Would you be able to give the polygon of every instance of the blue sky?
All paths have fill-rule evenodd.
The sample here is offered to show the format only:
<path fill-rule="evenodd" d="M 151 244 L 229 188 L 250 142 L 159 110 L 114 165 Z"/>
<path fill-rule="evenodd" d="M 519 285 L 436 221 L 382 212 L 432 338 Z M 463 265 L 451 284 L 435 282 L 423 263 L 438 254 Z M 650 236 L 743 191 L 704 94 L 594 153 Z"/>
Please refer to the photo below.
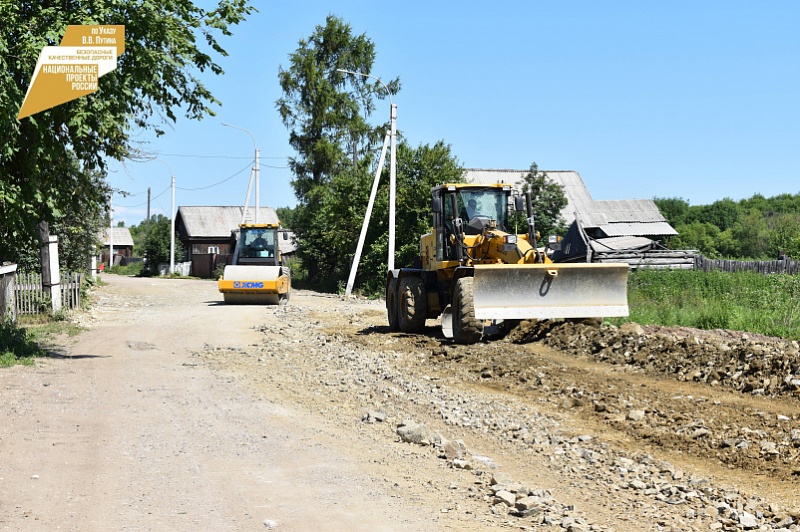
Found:
<path fill-rule="evenodd" d="M 444 140 L 464 167 L 527 169 L 533 161 L 543 170 L 578 170 L 595 199 L 682 197 L 695 206 L 727 197 L 735 199 L 800 192 L 800 4 L 791 0 L 642 2 L 609 0 L 460 2 L 411 0 L 386 4 L 354 0 L 255 2 L 259 10 L 222 42 L 230 56 L 219 60 L 226 73 L 222 76 L 204 75 L 207 85 L 222 102 L 216 116 L 195 123 L 181 117 L 162 138 L 136 134 L 161 162 L 112 164 L 111 186 L 136 195 L 114 198 L 115 218 L 133 226 L 145 217 L 146 189 L 152 188 L 152 213 L 170 213 L 170 173 L 176 176 L 176 205 L 243 205 L 254 151 L 252 139 L 245 132 L 221 126 L 223 121 L 251 131 L 261 152 L 261 204 L 275 207 L 296 205 L 287 160 L 293 153 L 274 103 L 281 95 L 277 79 L 279 66 L 289 67 L 288 55 L 332 13 L 349 23 L 354 34 L 364 34 L 375 43 L 377 58 L 372 74 L 388 79 L 400 76 L 402 89 L 396 96 L 398 129 L 413 146 Z M 388 119 L 389 101 L 379 101 L 374 124 Z"/>

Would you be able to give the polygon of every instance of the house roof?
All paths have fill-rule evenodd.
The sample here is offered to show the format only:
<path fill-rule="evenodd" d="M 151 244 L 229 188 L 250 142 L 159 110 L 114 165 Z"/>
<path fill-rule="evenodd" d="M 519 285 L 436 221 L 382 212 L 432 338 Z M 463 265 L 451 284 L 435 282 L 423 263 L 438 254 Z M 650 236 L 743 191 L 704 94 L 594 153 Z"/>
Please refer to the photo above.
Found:
<path fill-rule="evenodd" d="M 103 246 L 107 246 L 111 244 L 109 236 L 113 236 L 113 244 L 115 247 L 120 246 L 133 246 L 134 242 L 131 234 L 129 228 L 125 227 L 113 227 L 104 229 L 100 237 Z M 111 235 L 109 235 L 109 229 L 111 229 Z"/>
<path fill-rule="evenodd" d="M 231 231 L 237 228 L 242 222 L 244 208 L 240 206 L 181 206 L 178 210 L 178 218 L 182 220 L 182 224 L 188 238 L 230 238 Z M 272 207 L 259 207 L 259 223 L 279 224 L 278 215 Z M 255 217 L 254 209 L 250 207 L 245 223 L 254 223 Z"/>
<path fill-rule="evenodd" d="M 662 236 L 679 234 L 666 221 L 654 201 L 647 199 L 623 200 L 593 200 L 579 173 L 575 171 L 543 171 L 551 181 L 562 186 L 568 202 L 561 215 L 567 225 L 572 224 L 578 215 L 582 227 L 586 229 L 598 228 L 609 236 Z M 468 182 L 489 184 L 498 182 L 513 183 L 517 188 L 521 188 L 524 177 L 530 172 L 526 170 L 499 170 L 465 169 L 465 177 Z"/>
<path fill-rule="evenodd" d="M 574 171 L 549 171 L 545 172 L 550 180 L 562 187 L 569 203 L 561 210 L 561 216 L 568 226 L 575 220 L 575 212 L 584 210 L 584 207 L 592 202 L 590 194 L 578 172 Z M 467 182 L 484 184 L 503 183 L 513 184 L 517 188 L 521 188 L 524 178 L 530 170 L 480 169 L 465 169 L 465 178 Z"/>

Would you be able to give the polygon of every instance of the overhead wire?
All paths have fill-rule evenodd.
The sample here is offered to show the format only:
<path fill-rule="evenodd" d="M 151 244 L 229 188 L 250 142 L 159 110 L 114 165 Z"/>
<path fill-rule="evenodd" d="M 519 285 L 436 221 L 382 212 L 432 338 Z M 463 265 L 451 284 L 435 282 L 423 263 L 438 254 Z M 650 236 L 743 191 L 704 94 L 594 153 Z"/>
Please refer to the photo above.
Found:
<path fill-rule="evenodd" d="M 251 156 L 235 156 L 213 155 L 185 154 L 163 153 L 159 153 L 158 155 L 168 156 L 172 157 L 195 158 L 207 158 L 230 159 L 248 159 L 252 160 L 254 158 Z M 261 156 L 260 159 L 287 159 L 287 156 Z"/>
<path fill-rule="evenodd" d="M 254 161 L 253 157 L 235 156 L 201 155 L 185 154 L 160 153 L 160 155 L 175 157 L 210 158 L 227 159 L 249 159 L 248 164 L 244 167 L 233 174 L 220 181 L 199 187 L 189 188 L 175 186 L 176 190 L 187 191 L 195 191 L 204 190 L 221 185 L 237 176 L 249 168 Z M 126 165 L 123 165 L 123 171 L 131 180 L 136 181 L 128 169 Z M 276 169 L 285 169 L 289 166 L 265 165 L 261 165 L 262 167 Z M 146 202 L 134 205 L 121 205 L 118 206 L 130 208 L 138 207 L 148 204 Z M 264 158 L 271 159 L 286 159 L 286 156 L 272 156 Z M 128 196 L 137 196 L 145 193 L 145 191 L 134 193 L 127 193 Z M 151 200 L 155 199 L 171 189 L 171 184 L 170 186 Z M 156 159 L 155 158 L 135 161 L 133 162 L 148 162 Z"/>
<path fill-rule="evenodd" d="M 139 204 L 133 205 L 128 205 L 118 204 L 114 206 L 116 206 L 129 208 L 133 208 L 143 206 L 147 204 L 147 201 L 144 202 Z M 166 193 L 166 192 L 171 190 L 171 186 L 170 184 L 167 188 L 160 193 L 153 197 L 151 197 L 151 201 L 153 201 L 161 196 Z M 139 194 L 134 194 L 137 195 Z"/>
<path fill-rule="evenodd" d="M 221 181 L 205 186 L 193 188 L 185 188 L 176 186 L 176 189 L 184 191 L 193 191 L 202 190 L 214 187 L 224 183 L 237 176 L 250 167 L 250 161 L 246 166 L 238 171 L 232 175 L 226 178 Z"/>

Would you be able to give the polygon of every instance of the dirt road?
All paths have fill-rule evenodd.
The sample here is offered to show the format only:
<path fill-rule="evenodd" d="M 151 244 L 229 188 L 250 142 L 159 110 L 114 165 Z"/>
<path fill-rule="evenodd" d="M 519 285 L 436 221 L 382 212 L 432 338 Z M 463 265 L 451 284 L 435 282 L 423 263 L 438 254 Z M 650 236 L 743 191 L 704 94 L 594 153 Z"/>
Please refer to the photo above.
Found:
<path fill-rule="evenodd" d="M 235 379 L 211 370 L 195 353 L 212 346 L 238 351 L 261 343 L 262 337 L 255 327 L 264 323 L 267 312 L 263 307 L 224 306 L 214 284 L 208 282 L 137 279 L 106 275 L 109 285 L 99 289 L 91 329 L 63 350 L 63 355 L 43 360 L 34 368 L 18 367 L 0 372 L 0 395 L 4 409 L 0 436 L 0 530 L 261 530 L 266 524 L 288 530 L 336 529 L 367 530 L 393 529 L 393 524 L 431 530 L 431 510 L 409 504 L 364 472 L 335 437 L 318 429 L 313 412 L 257 396 Z"/>
<path fill-rule="evenodd" d="M 0 370 L 0 397 L 3 407 L 0 442 L 0 530 L 484 530 L 490 528 L 573 530 L 799 530 L 800 498 L 797 494 L 800 405 L 793 391 L 795 347 L 719 332 L 715 340 L 696 331 L 666 331 L 640 328 L 602 329 L 571 324 L 543 331 L 526 323 L 504 340 L 461 347 L 442 341 L 432 321 L 425 336 L 388 333 L 382 303 L 297 291 L 287 306 L 224 306 L 213 282 L 190 280 L 137 279 L 106 275 L 91 315 L 82 317 L 90 329 L 35 366 Z M 765 359 L 786 369 L 773 384 Z"/>

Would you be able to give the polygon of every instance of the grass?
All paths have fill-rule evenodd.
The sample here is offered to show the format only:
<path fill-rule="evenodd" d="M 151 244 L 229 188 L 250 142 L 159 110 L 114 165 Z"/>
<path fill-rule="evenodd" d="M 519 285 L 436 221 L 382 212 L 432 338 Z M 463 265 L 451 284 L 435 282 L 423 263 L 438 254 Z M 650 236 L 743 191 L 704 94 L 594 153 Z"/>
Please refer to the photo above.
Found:
<path fill-rule="evenodd" d="M 9 367 L 17 364 L 32 365 L 35 357 L 44 355 L 45 353 L 33 339 L 26 328 L 17 326 L 9 321 L 0 322 L 0 367 Z"/>
<path fill-rule="evenodd" d="M 800 277 L 781 274 L 766 275 L 750 272 L 729 273 L 717 271 L 707 272 L 688 270 L 640 270 L 632 273 L 628 282 L 630 317 L 616 322 L 633 321 L 642 324 L 654 324 L 668 326 L 686 326 L 704 329 L 730 329 L 800 340 L 800 309 L 797 303 L 800 292 Z"/>
<path fill-rule="evenodd" d="M 0 367 L 10 367 L 16 365 L 32 365 L 36 357 L 46 356 L 47 352 L 43 346 L 54 343 L 55 338 L 61 335 L 74 336 L 82 332 L 82 328 L 66 320 L 66 314 L 60 312 L 57 316 L 41 315 L 23 315 L 18 317 L 18 321 L 16 325 L 8 321 L 0 323 Z"/>

